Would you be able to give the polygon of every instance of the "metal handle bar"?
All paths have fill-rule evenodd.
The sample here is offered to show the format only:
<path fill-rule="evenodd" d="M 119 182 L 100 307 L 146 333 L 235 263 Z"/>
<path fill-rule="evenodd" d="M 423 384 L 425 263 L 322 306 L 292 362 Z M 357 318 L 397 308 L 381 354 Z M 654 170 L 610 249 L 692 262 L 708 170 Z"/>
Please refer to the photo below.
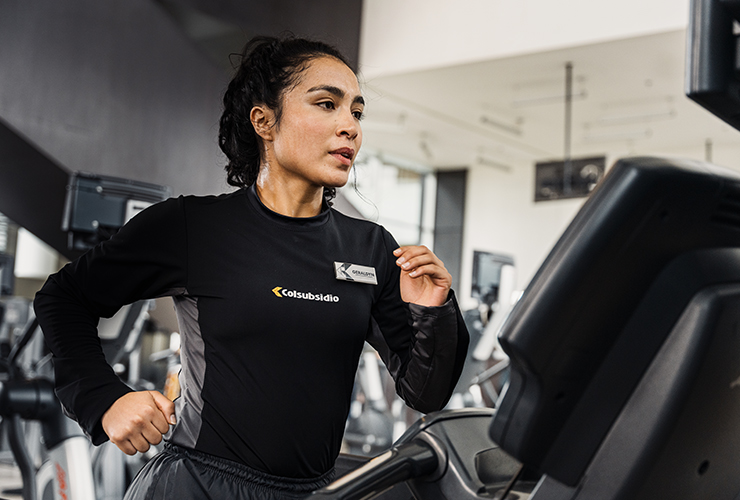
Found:
<path fill-rule="evenodd" d="M 310 498 L 318 500 L 353 500 L 368 499 L 380 494 L 396 484 L 409 479 L 431 475 L 437 470 L 439 462 L 438 455 L 428 443 L 417 439 L 393 448 L 373 459 L 363 466 L 313 493 Z"/>

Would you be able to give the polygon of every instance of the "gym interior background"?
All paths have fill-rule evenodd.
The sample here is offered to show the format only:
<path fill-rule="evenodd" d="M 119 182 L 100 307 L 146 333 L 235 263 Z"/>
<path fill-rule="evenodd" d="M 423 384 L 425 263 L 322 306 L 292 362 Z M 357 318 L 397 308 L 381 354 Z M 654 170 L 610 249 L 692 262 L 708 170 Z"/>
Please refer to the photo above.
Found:
<path fill-rule="evenodd" d="M 547 186 L 547 169 L 567 159 L 574 159 L 573 181 L 592 186 L 615 159 L 630 155 L 666 155 L 703 160 L 740 169 L 740 135 L 684 96 L 685 33 L 689 14 L 689 0 L 563 0 L 495 0 L 342 0 L 245 2 L 236 0 L 66 0 L 0 0 L 0 214 L 0 252 L 15 256 L 15 295 L 31 297 L 47 276 L 76 253 L 68 250 L 61 224 L 65 187 L 70 172 L 83 171 L 169 186 L 173 195 L 217 193 L 228 190 L 216 140 L 221 95 L 230 76 L 231 58 L 251 35 L 286 32 L 323 39 L 338 46 L 358 68 L 367 102 L 363 152 L 356 165 L 356 186 L 343 189 L 337 204 L 341 210 L 385 224 L 401 243 L 424 243 L 436 249 L 455 276 L 462 309 L 475 309 L 483 299 L 479 281 L 485 257 L 515 266 L 512 289 L 522 291 L 587 196 L 559 196 L 557 186 Z"/>
<path fill-rule="evenodd" d="M 430 178 L 423 189 L 407 185 L 427 173 L 462 171 L 466 172 L 461 237 L 457 288 L 464 308 L 475 307 L 470 293 L 474 250 L 512 256 L 517 268 L 516 289 L 524 288 L 584 198 L 535 202 L 535 163 L 564 159 L 566 63 L 572 63 L 572 114 L 569 149 L 573 158 L 606 156 L 606 165 L 625 155 L 677 155 L 738 167 L 738 133 L 682 95 L 688 0 L 663 0 L 610 2 L 523 0 L 517 2 L 463 1 L 293 1 L 253 2 L 189 0 L 69 1 L 65 2 L 2 0 L 0 22 L 0 117 L 6 151 L 13 131 L 65 173 L 55 176 L 35 162 L 6 154 L 0 169 L 0 211 L 60 251 L 67 241 L 59 228 L 63 196 L 58 187 L 70 171 L 94 172 L 171 186 L 173 194 L 223 192 L 226 188 L 216 137 L 221 93 L 229 76 L 230 58 L 252 34 L 284 32 L 320 37 L 336 44 L 358 65 L 368 103 L 363 158 L 357 168 L 359 191 L 376 206 L 352 198 L 357 209 L 389 227 L 402 240 L 433 244 L 436 188 Z M 394 222 L 389 214 L 398 214 L 397 189 L 419 194 L 400 197 L 410 200 L 407 219 Z M 382 175 L 380 164 L 400 167 Z M 399 182 L 387 186 L 394 171 Z M 453 230 L 441 225 L 441 236 Z"/>

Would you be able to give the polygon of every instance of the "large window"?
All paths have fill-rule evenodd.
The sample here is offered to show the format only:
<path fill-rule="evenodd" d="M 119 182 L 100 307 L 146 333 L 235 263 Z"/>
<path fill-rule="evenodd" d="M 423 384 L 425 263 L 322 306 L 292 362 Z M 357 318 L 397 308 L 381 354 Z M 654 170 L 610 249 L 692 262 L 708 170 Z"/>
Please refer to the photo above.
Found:
<path fill-rule="evenodd" d="M 371 152 L 361 155 L 355 165 L 348 184 L 340 191 L 363 216 L 384 226 L 396 239 L 401 245 L 424 244 L 431 247 L 434 219 L 435 180 L 429 167 Z"/>

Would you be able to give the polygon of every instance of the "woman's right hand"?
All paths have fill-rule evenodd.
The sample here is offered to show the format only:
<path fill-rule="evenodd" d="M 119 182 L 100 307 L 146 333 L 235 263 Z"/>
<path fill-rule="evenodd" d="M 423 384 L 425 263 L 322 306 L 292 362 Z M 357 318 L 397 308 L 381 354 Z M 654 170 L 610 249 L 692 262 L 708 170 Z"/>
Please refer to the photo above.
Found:
<path fill-rule="evenodd" d="M 151 444 L 155 445 L 160 443 L 164 434 L 169 431 L 169 425 L 176 423 L 174 403 L 157 391 L 141 391 L 139 392 L 131 392 L 118 399 L 104 414 L 101 421 L 104 430 L 112 443 L 128 455 L 135 455 L 137 451 L 142 452 L 148 451 Z"/>

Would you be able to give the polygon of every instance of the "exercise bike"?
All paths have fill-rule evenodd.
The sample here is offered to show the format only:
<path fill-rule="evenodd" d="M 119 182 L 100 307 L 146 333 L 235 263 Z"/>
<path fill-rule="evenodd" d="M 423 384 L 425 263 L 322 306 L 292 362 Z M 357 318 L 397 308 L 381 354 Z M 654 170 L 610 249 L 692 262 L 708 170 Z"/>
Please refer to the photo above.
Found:
<path fill-rule="evenodd" d="M 38 321 L 33 316 L 27 323 L 19 339 L 13 346 L 7 358 L 0 359 L 0 366 L 7 376 L 0 384 L 0 411 L 10 447 L 21 474 L 22 482 L 22 496 L 24 500 L 96 500 L 90 455 L 90 443 L 77 424 L 64 415 L 61 406 L 54 393 L 53 382 L 48 378 L 26 378 L 19 363 L 20 356 L 31 340 L 38 327 Z M 22 419 L 40 422 L 45 459 L 38 469 L 28 449 Z"/>
<path fill-rule="evenodd" d="M 0 315 L 5 356 L 0 356 L 0 412 L 13 456 L 21 473 L 23 498 L 43 500 L 75 499 L 120 500 L 135 474 L 157 450 L 153 446 L 148 453 L 129 457 L 109 442 L 94 448 L 75 422 L 65 416 L 53 390 L 53 373 L 40 331 L 28 299 L 10 298 L 0 304 L 0 312 L 10 311 L 8 315 Z M 141 338 L 151 301 L 141 301 L 124 307 L 113 318 L 101 319 L 99 329 L 101 344 L 107 360 L 113 365 L 125 369 L 129 385 L 139 388 L 145 381 L 139 379 L 137 362 Z"/>

